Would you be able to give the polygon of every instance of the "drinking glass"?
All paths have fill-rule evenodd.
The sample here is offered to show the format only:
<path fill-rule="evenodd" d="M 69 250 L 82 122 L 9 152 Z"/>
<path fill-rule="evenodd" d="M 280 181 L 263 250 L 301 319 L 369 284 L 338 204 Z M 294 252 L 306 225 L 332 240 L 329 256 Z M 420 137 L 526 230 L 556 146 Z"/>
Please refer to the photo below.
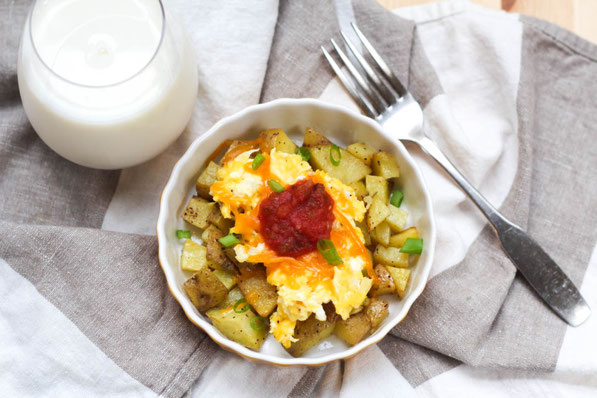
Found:
<path fill-rule="evenodd" d="M 32 7 L 24 28 L 19 54 L 18 67 L 19 88 L 24 109 L 35 131 L 48 146 L 62 156 L 78 164 L 94 168 L 111 169 L 133 166 L 156 156 L 178 137 L 189 121 L 197 95 L 198 78 L 194 54 L 182 26 L 159 0 L 37 0 Z"/>

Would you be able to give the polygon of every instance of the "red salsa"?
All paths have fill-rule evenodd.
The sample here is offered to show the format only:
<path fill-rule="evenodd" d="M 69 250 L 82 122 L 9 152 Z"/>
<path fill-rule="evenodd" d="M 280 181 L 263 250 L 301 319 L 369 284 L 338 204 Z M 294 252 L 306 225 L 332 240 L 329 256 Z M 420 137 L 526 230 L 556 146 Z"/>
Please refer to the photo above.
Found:
<path fill-rule="evenodd" d="M 321 239 L 329 239 L 334 219 L 333 210 L 333 200 L 325 190 L 323 185 L 307 179 L 298 182 L 279 193 L 273 193 L 261 202 L 259 213 L 259 218 L 261 225 L 261 233 L 267 245 L 279 255 L 297 257 L 317 249 L 317 242 Z"/>

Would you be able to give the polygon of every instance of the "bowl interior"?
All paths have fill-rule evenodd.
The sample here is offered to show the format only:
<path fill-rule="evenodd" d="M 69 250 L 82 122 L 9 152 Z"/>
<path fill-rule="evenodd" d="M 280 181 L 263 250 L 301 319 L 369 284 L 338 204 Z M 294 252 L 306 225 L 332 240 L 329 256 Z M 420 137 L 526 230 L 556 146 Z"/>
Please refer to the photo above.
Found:
<path fill-rule="evenodd" d="M 219 344 L 246 357 L 279 364 L 308 364 L 315 365 L 347 357 L 378 341 L 403 319 L 417 296 L 422 292 L 430 270 L 435 244 L 435 231 L 429 195 L 418 169 L 400 142 L 384 134 L 376 123 L 369 119 L 337 106 L 310 99 L 296 100 L 285 99 L 251 107 L 219 122 L 206 133 L 197 139 L 177 163 L 162 195 L 157 229 L 159 244 L 159 258 L 171 291 L 191 321 L 202 328 Z M 406 195 L 402 205 L 409 213 L 408 226 L 416 225 L 425 243 L 425 248 L 412 271 L 411 279 L 404 298 L 399 300 L 389 296 L 384 296 L 390 303 L 389 316 L 375 333 L 351 348 L 335 337 L 329 338 L 300 358 L 291 357 L 274 338 L 270 335 L 258 353 L 229 340 L 218 332 L 209 322 L 190 302 L 182 288 L 183 282 L 192 275 L 181 270 L 179 265 L 182 241 L 175 238 L 175 230 L 190 228 L 180 217 L 189 198 L 193 195 L 195 182 L 207 157 L 214 151 L 222 141 L 229 139 L 254 139 L 262 129 L 281 128 L 299 145 L 306 127 L 311 127 L 319 131 L 340 146 L 346 146 L 357 141 L 365 142 L 375 148 L 389 152 L 397 158 L 401 172 L 400 183 Z"/>

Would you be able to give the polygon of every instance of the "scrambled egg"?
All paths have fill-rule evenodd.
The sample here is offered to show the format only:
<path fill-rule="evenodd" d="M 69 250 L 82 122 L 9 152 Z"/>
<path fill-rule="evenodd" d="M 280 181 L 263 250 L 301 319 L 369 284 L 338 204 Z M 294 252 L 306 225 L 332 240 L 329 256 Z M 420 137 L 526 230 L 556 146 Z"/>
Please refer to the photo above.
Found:
<path fill-rule="evenodd" d="M 355 221 L 361 221 L 365 214 L 364 204 L 356 198 L 354 190 L 322 171 L 313 171 L 308 163 L 302 160 L 300 155 L 277 152 L 274 148 L 270 154 L 264 154 L 265 160 L 257 170 L 252 169 L 252 154 L 256 150 L 246 151 L 224 165 L 218 172 L 218 181 L 211 186 L 211 193 L 215 201 L 220 202 L 223 217 L 236 219 L 233 232 L 242 234 L 244 243 L 235 246 L 236 259 L 241 262 L 263 263 L 266 267 L 268 282 L 278 288 L 278 308 L 270 317 L 270 330 L 274 337 L 286 347 L 296 340 L 293 336 L 296 322 L 305 320 L 313 313 L 318 320 L 326 320 L 326 314 L 322 305 L 330 302 L 334 304 L 335 310 L 343 319 L 347 319 L 352 311 L 362 306 L 373 281 L 362 274 L 364 269 L 371 269 L 371 260 L 365 248 L 362 233 L 355 225 Z M 267 181 L 273 179 L 285 187 L 307 178 L 322 184 L 334 202 L 334 220 L 330 238 L 343 261 L 342 265 L 330 266 L 317 250 L 295 258 L 280 257 L 266 245 L 259 231 L 258 208 L 260 202 L 272 193 Z"/>

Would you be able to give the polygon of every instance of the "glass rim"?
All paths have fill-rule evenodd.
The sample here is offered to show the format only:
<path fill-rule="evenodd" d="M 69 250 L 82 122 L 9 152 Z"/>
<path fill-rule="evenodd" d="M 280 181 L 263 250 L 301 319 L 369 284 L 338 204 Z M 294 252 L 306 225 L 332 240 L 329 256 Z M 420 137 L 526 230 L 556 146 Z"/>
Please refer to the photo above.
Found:
<path fill-rule="evenodd" d="M 162 0 L 156 0 L 160 7 L 162 25 L 161 27 L 160 38 L 152 55 L 144 65 L 131 75 L 121 80 L 108 84 L 94 85 L 78 83 L 67 78 L 58 73 L 44 61 L 36 46 L 33 34 L 33 25 L 32 21 L 33 13 L 36 7 L 41 0 L 35 0 L 32 6 L 27 19 L 29 40 L 30 40 L 35 56 L 50 73 L 61 80 L 69 84 L 80 87 L 89 88 L 107 88 L 117 86 L 134 79 L 147 69 L 149 65 L 153 62 L 162 46 L 164 40 L 166 25 L 166 18 L 165 11 Z"/>

